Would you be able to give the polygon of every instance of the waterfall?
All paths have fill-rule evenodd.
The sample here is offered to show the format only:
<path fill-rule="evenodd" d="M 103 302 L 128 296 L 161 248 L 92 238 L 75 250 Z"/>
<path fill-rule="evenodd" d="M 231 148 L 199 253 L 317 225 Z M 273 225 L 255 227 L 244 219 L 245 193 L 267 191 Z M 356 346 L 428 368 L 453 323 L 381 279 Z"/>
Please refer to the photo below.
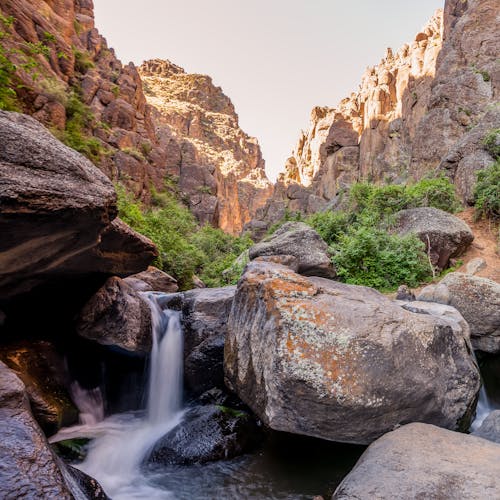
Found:
<path fill-rule="evenodd" d="M 493 410 L 497 409 L 495 405 L 491 403 L 488 397 L 485 387 L 484 382 L 481 388 L 479 397 L 476 409 L 476 415 L 471 425 L 471 431 L 475 431 L 480 427 L 484 420 Z"/>
<path fill-rule="evenodd" d="M 180 322 L 180 312 L 161 309 L 160 300 L 164 294 L 151 292 L 142 294 L 152 310 L 152 346 L 149 377 L 146 413 L 141 415 L 131 413 L 112 416 L 102 422 L 95 427 L 97 438 L 92 441 L 86 459 L 76 467 L 89 475 L 97 479 L 109 496 L 116 500 L 139 498 L 171 498 L 168 492 L 149 485 L 140 470 L 141 464 L 156 442 L 172 428 L 179 423 L 182 417 L 183 337 Z"/>
<path fill-rule="evenodd" d="M 101 391 L 99 387 L 93 389 L 87 390 L 81 387 L 79 383 L 76 381 L 71 384 L 70 391 L 72 399 L 79 410 L 79 420 L 81 425 L 94 425 L 104 420 L 104 403 Z"/>

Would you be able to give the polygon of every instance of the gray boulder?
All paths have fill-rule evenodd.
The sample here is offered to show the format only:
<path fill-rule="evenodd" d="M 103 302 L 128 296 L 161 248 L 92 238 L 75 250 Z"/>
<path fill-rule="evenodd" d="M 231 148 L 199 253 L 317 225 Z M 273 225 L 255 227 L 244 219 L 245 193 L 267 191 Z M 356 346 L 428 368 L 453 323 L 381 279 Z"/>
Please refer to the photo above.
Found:
<path fill-rule="evenodd" d="M 321 278 L 305 278 L 280 265 L 252 261 L 239 282 L 229 318 L 225 349 L 225 382 L 256 414 L 266 425 L 276 430 L 313 436 L 334 441 L 367 444 L 400 425 L 415 421 L 427 422 L 451 429 L 468 429 L 480 386 L 479 371 L 471 353 L 467 326 L 457 318 L 422 310 L 409 311 L 373 289 L 339 283 Z"/>
<path fill-rule="evenodd" d="M 439 209 L 428 207 L 422 207 L 403 210 L 395 214 L 396 222 L 395 229 L 399 234 L 404 235 L 410 233 L 415 233 L 426 246 L 429 253 L 432 264 L 440 269 L 444 269 L 448 266 L 450 258 L 454 258 L 460 256 L 470 245 L 474 237 L 472 232 L 468 226 L 463 221 L 452 215 Z"/>
<path fill-rule="evenodd" d="M 137 353 L 147 353 L 151 350 L 152 338 L 151 310 L 146 300 L 128 284 L 123 280 L 117 277 L 111 277 L 105 283 L 87 303 L 83 308 L 77 320 L 77 333 L 81 336 L 104 345 L 113 345 Z"/>
<path fill-rule="evenodd" d="M 181 318 L 184 335 L 184 368 L 186 384 L 193 394 L 198 395 L 213 387 L 224 387 L 223 359 L 224 355 L 224 345 L 227 329 L 227 321 L 236 289 L 233 285 L 229 287 L 196 289 L 166 296 L 163 300 L 163 306 L 183 311 Z"/>
<path fill-rule="evenodd" d="M 451 305 L 459 311 L 470 326 L 472 344 L 475 349 L 491 353 L 500 352 L 500 285 L 489 279 L 462 273 L 455 272 L 449 274 L 442 279 L 438 285 L 431 285 L 423 289 L 417 298 L 422 301 L 428 301 Z"/>
<path fill-rule="evenodd" d="M 488 441 L 474 436 L 453 432 L 430 425 L 419 423 L 412 423 L 387 434 L 376 441 L 365 451 L 354 468 L 339 485 L 332 498 L 336 500 L 393 499 L 403 500 L 418 499 L 440 499 L 444 500 L 467 499 L 481 500 L 500 498 L 500 445 Z"/>
<path fill-rule="evenodd" d="M 155 291 L 167 293 L 173 293 L 177 292 L 179 288 L 176 279 L 163 271 L 153 266 L 149 266 L 146 271 L 129 276 L 124 280 L 138 291 Z"/>
<path fill-rule="evenodd" d="M 472 432 L 472 434 L 494 442 L 500 444 L 500 410 L 495 410 L 490 413 L 485 419 L 480 426 L 476 431 Z"/>
<path fill-rule="evenodd" d="M 319 234 L 306 224 L 301 222 L 287 222 L 282 226 L 273 234 L 249 249 L 249 258 L 252 260 L 258 257 L 276 256 L 283 255 L 295 257 L 298 261 L 298 273 L 308 276 L 319 276 L 327 278 L 334 278 L 336 273 L 330 258 L 327 244 L 323 241 Z"/>

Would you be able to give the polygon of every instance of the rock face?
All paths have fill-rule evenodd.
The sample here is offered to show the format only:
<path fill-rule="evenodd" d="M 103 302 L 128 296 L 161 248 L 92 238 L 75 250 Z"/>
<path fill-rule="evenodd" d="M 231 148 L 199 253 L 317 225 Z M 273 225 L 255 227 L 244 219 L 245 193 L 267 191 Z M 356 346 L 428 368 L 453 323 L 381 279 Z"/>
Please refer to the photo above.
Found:
<path fill-rule="evenodd" d="M 471 434 L 494 442 L 500 444 L 500 410 L 495 410 L 490 413 L 485 419 L 479 428 Z"/>
<path fill-rule="evenodd" d="M 230 287 L 197 289 L 182 293 L 173 294 L 165 298 L 165 306 L 183 311 L 181 320 L 184 334 L 184 365 L 185 381 L 188 388 L 193 394 L 198 395 L 214 387 L 224 388 L 224 374 L 223 369 L 224 345 L 227 329 L 227 321 L 236 289 L 236 287 Z"/>
<path fill-rule="evenodd" d="M 71 483 L 67 482 L 64 466 L 52 452 L 42 432 L 31 415 L 28 399 L 23 384 L 16 375 L 0 362 L 0 415 L 2 423 L 0 427 L 0 489 L 3 498 L 9 499 L 26 498 L 54 498 L 71 500 L 84 497 L 82 491 L 72 489 Z"/>
<path fill-rule="evenodd" d="M 128 284 L 123 280 L 117 277 L 110 277 L 83 308 L 77 321 L 77 333 L 83 337 L 94 340 L 103 345 L 114 345 L 130 351 L 144 354 L 150 352 L 152 341 L 152 330 L 151 311 L 146 300 Z"/>
<path fill-rule="evenodd" d="M 148 103 L 154 107 L 158 135 L 163 142 L 176 143 L 178 148 L 178 161 L 167 170 L 167 174 L 178 179 L 179 190 L 188 198 L 190 208 L 201 222 L 212 224 L 232 233 L 239 233 L 271 194 L 272 187 L 265 174 L 264 163 L 258 142 L 240 129 L 236 112 L 229 98 L 206 75 L 188 74 L 181 68 L 167 61 L 153 60 L 143 63 L 139 70 L 143 81 Z"/>
<path fill-rule="evenodd" d="M 227 408 L 211 405 L 192 408 L 184 417 L 183 421 L 158 441 L 147 461 L 151 463 L 172 464 L 184 464 L 203 463 L 216 460 L 229 459 L 249 451 L 258 443 L 260 436 L 258 427 L 250 415 Z"/>
<path fill-rule="evenodd" d="M 470 326 L 472 344 L 475 349 L 492 353 L 500 352 L 500 285 L 489 279 L 462 273 L 455 272 L 449 274 L 442 279 L 438 285 L 431 285 L 423 289 L 417 298 L 421 300 L 449 304 L 458 310 Z"/>
<path fill-rule="evenodd" d="M 414 421 L 428 422 L 451 429 L 467 429 L 470 422 L 480 384 L 478 368 L 472 356 L 466 324 L 443 314 L 416 313 L 406 310 L 373 289 L 343 284 L 321 278 L 305 278 L 282 266 L 268 263 L 252 262 L 239 282 L 229 318 L 225 349 L 225 367 L 226 383 L 271 429 L 313 436 L 335 441 L 366 444 L 400 425 Z"/>
<path fill-rule="evenodd" d="M 114 220 L 117 213 L 115 192 L 112 183 L 90 161 L 58 141 L 41 125 L 33 118 L 15 113 L 0 112 L 0 202 L 2 209 L 0 215 L 0 298 L 7 298 L 29 290 L 35 285 L 56 277 L 94 272 L 99 273 L 128 273 L 142 271 L 156 254 L 154 245 L 119 221 Z"/>
<path fill-rule="evenodd" d="M 448 213 L 438 209 L 430 207 L 422 207 L 403 210 L 395 214 L 396 222 L 395 230 L 402 235 L 410 233 L 415 233 L 426 246 L 426 250 L 433 265 L 440 269 L 445 269 L 449 264 L 449 260 L 463 254 L 471 244 L 474 238 L 472 231 L 463 221 Z"/>
<path fill-rule="evenodd" d="M 393 498 L 397 499 L 426 498 L 452 499 L 461 498 L 480 499 L 497 497 L 500 490 L 499 464 L 500 460 L 500 446 L 475 436 L 452 432 L 430 425 L 413 422 L 385 435 L 372 444 L 362 456 L 355 467 L 339 486 L 333 495 L 332 500 L 349 500 L 374 498 L 378 499 Z"/>
<path fill-rule="evenodd" d="M 258 257 L 283 256 L 291 256 L 296 258 L 297 262 L 293 262 L 292 265 L 297 265 L 297 272 L 307 276 L 319 276 L 327 278 L 334 278 L 336 274 L 328 252 L 328 247 L 316 231 L 304 223 L 300 222 L 287 222 L 280 227 L 275 233 L 249 249 L 249 258 L 252 260 Z"/>
<path fill-rule="evenodd" d="M 335 108 L 317 107 L 312 110 L 309 129 L 301 134 L 294 150 L 277 182 L 274 195 L 258 215 L 259 219 L 271 222 L 279 220 L 287 210 L 311 213 L 334 203 L 339 192 L 356 180 L 387 181 L 398 183 L 420 178 L 428 172 L 437 169 L 451 178 L 464 202 L 471 203 L 476 171 L 494 162 L 493 158 L 483 143 L 483 139 L 492 130 L 499 128 L 500 112 L 493 104 L 498 101 L 500 82 L 497 59 L 500 47 L 497 29 L 498 3 L 494 0 L 446 0 L 444 12 L 438 11 L 412 42 L 402 47 L 395 53 L 389 48 L 380 64 L 367 70 L 362 78 L 359 90 L 343 100 Z"/>

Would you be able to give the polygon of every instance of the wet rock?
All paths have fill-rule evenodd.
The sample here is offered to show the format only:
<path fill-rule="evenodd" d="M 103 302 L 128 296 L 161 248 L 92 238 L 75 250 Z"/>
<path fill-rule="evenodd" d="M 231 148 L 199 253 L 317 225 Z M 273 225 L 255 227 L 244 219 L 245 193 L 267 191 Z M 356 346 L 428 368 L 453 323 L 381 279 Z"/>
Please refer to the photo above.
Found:
<path fill-rule="evenodd" d="M 26 342 L 0 348 L 0 359 L 19 376 L 25 385 L 34 417 L 47 435 L 51 435 L 55 433 L 61 428 L 77 423 L 78 419 L 78 410 L 74 405 L 66 388 L 65 371 L 62 358 L 57 352 L 53 345 L 45 341 Z"/>
<path fill-rule="evenodd" d="M 287 222 L 282 226 L 273 234 L 259 243 L 250 248 L 249 252 L 249 256 L 251 260 L 261 257 L 268 256 L 280 256 L 287 255 L 296 257 L 298 261 L 298 273 L 310 276 L 319 276 L 327 278 L 333 278 L 336 274 L 328 253 L 328 246 L 321 238 L 318 233 L 304 223 L 300 222 Z"/>
<path fill-rule="evenodd" d="M 271 429 L 313 436 L 335 441 L 366 444 L 398 426 L 413 421 L 427 422 L 451 429 L 467 429 L 473 414 L 480 383 L 478 368 L 472 356 L 466 324 L 442 314 L 410 312 L 373 289 L 343 284 L 320 278 L 305 278 L 282 266 L 275 264 L 252 262 L 239 282 L 229 318 L 225 349 L 225 382 Z"/>
<path fill-rule="evenodd" d="M 177 280 L 171 276 L 157 268 L 152 266 L 149 266 L 146 271 L 129 276 L 124 280 L 128 283 L 132 282 L 129 280 L 140 280 L 148 286 L 148 290 L 151 290 L 167 293 L 174 293 L 178 291 L 178 287 Z M 140 290 L 143 291 L 148 291 L 146 290 Z"/>
<path fill-rule="evenodd" d="M 420 423 L 413 423 L 402 427 L 385 435 L 373 443 L 362 456 L 356 465 L 339 486 L 333 495 L 332 500 L 353 500 L 373 498 L 396 498 L 403 499 L 426 498 L 455 499 L 462 498 L 479 499 L 497 497 L 500 487 L 499 465 L 500 461 L 500 446 L 478 437 L 459 433 Z"/>
<path fill-rule="evenodd" d="M 440 269 L 448 267 L 450 258 L 460 257 L 470 245 L 474 237 L 469 227 L 462 221 L 456 217 L 439 209 L 427 207 L 403 210 L 396 214 L 396 229 L 399 234 L 415 233 L 419 238 L 425 244 L 431 260 L 432 264 Z"/>
<path fill-rule="evenodd" d="M 83 493 L 77 485 L 68 478 L 68 472 L 64 465 L 52 452 L 42 432 L 31 415 L 28 399 L 22 381 L 0 361 L 0 419 L 2 423 L 0 427 L 0 490 L 4 499 L 30 498 L 71 500 L 84 497 Z"/>
<path fill-rule="evenodd" d="M 182 323 L 184 334 L 185 378 L 186 383 L 191 392 L 197 395 L 213 387 L 224 387 L 223 374 L 224 345 L 227 328 L 227 322 L 236 288 L 233 286 L 229 287 L 196 289 L 181 293 L 173 294 L 165 298 L 164 306 L 182 310 Z"/>
<path fill-rule="evenodd" d="M 495 410 L 490 413 L 485 419 L 481 425 L 476 431 L 472 432 L 472 434 L 477 436 L 494 442 L 500 444 L 500 410 Z"/>
<path fill-rule="evenodd" d="M 80 490 L 85 494 L 86 498 L 94 500 L 109 500 L 110 498 L 104 491 L 100 484 L 93 478 L 76 468 L 71 466 L 72 465 L 67 465 L 67 469 Z"/>
<path fill-rule="evenodd" d="M 431 285 L 423 289 L 417 300 L 436 302 L 453 306 L 459 311 L 470 326 L 472 344 L 475 349 L 492 353 L 500 352 L 500 285 L 489 279 L 462 273 L 454 272 L 444 277 L 437 286 Z"/>
<path fill-rule="evenodd" d="M 182 422 L 160 439 L 155 446 L 148 460 L 149 463 L 172 464 L 192 464 L 232 458 L 252 450 L 260 440 L 260 433 L 256 423 L 251 416 L 244 412 L 221 406 L 208 405 L 188 410 Z"/>
<path fill-rule="evenodd" d="M 152 337 L 151 311 L 145 299 L 128 284 L 123 280 L 117 277 L 111 277 L 106 282 L 87 303 L 82 310 L 77 320 L 77 333 L 83 337 L 94 340 L 103 345 L 113 345 L 137 353 L 148 353 L 151 347 Z"/>

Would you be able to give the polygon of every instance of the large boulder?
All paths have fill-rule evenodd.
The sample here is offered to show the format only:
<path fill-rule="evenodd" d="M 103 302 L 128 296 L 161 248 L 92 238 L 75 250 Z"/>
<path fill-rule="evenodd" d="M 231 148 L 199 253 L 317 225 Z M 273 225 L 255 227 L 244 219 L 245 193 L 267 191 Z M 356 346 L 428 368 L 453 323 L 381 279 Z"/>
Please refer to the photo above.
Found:
<path fill-rule="evenodd" d="M 158 441 L 147 460 L 149 463 L 174 464 L 180 464 L 184 465 L 226 459 L 226 460 L 249 451 L 259 442 L 261 435 L 255 421 L 249 414 L 229 408 L 213 405 L 195 407 L 188 410 L 181 422 Z"/>
<path fill-rule="evenodd" d="M 415 421 L 427 422 L 451 429 L 467 429 L 474 410 L 480 383 L 479 372 L 471 351 L 466 323 L 442 314 L 434 314 L 429 311 L 408 311 L 373 289 L 339 283 L 321 278 L 305 278 L 282 266 L 254 261 L 248 267 L 238 286 L 229 318 L 225 349 L 225 367 L 226 383 L 271 429 L 313 436 L 335 441 L 366 444 L 400 425 Z"/>
<path fill-rule="evenodd" d="M 184 334 L 184 363 L 185 381 L 187 386 L 193 394 L 198 395 L 213 387 L 224 388 L 224 373 L 223 369 L 224 345 L 227 328 L 227 321 L 236 289 L 233 285 L 228 287 L 196 289 L 181 293 L 173 294 L 165 297 L 163 304 L 168 307 L 182 310 L 181 320 Z"/>
<path fill-rule="evenodd" d="M 20 379 L 0 361 L 0 419 L 2 423 L 0 427 L 0 489 L 2 498 L 8 499 L 31 498 L 47 499 L 52 498 L 72 500 L 76 498 L 87 498 L 64 464 L 54 455 L 43 434 L 30 413 L 30 407 L 24 386 Z"/>
<path fill-rule="evenodd" d="M 470 326 L 472 344 L 475 349 L 491 353 L 500 353 L 500 284 L 489 279 L 457 272 L 447 274 L 437 285 L 430 285 L 422 290 L 418 297 L 419 300 L 451 305 L 458 310 Z"/>
<path fill-rule="evenodd" d="M 69 426 L 78 422 L 78 411 L 72 401 L 67 389 L 67 381 L 65 377 L 65 369 L 62 358 L 51 343 L 44 341 L 26 341 L 24 342 L 0 347 L 0 359 L 19 376 L 25 386 L 29 399 L 34 417 L 47 435 L 55 434 L 61 427 Z"/>
<path fill-rule="evenodd" d="M 494 442 L 500 444 L 500 410 L 495 410 L 490 413 L 484 420 L 478 429 L 471 433 L 472 434 Z"/>
<path fill-rule="evenodd" d="M 93 272 L 113 273 L 117 270 L 127 273 L 141 272 L 156 254 L 154 244 L 144 240 L 128 228 L 124 238 L 125 224 L 118 222 L 111 224 L 117 214 L 116 195 L 112 184 L 101 171 L 83 156 L 60 142 L 36 120 L 24 115 L 0 111 L 0 235 L 0 299 L 9 298 L 29 290 L 37 285 L 55 277 Z M 138 238 L 143 242 L 139 246 L 129 243 Z M 125 259 L 133 260 L 134 265 L 122 265 Z M 137 251 L 147 249 L 146 253 L 140 256 Z M 81 266 L 89 261 L 89 265 Z"/>
<path fill-rule="evenodd" d="M 445 500 L 498 498 L 500 490 L 500 445 L 488 441 L 474 436 L 453 432 L 430 425 L 419 423 L 413 423 L 402 427 L 381 437 L 366 450 L 354 468 L 337 488 L 332 499 L 337 500 L 381 499 L 440 499 Z"/>
<path fill-rule="evenodd" d="M 317 232 L 303 222 L 287 222 L 280 227 L 277 231 L 267 238 L 250 248 L 248 257 L 252 260 L 258 257 L 284 255 L 297 257 L 298 263 L 298 273 L 308 276 L 319 276 L 327 278 L 334 278 L 336 274 L 329 255 L 328 246 L 322 239 Z"/>
<path fill-rule="evenodd" d="M 133 352 L 145 354 L 150 351 L 152 343 L 152 329 L 151 310 L 145 297 L 136 291 L 132 287 L 119 277 L 111 277 L 106 282 L 87 303 L 82 310 L 77 320 L 77 333 L 81 336 L 104 345 L 114 345 Z"/>
<path fill-rule="evenodd" d="M 454 258 L 459 256 L 464 253 L 474 239 L 473 233 L 467 225 L 461 220 L 453 215 L 438 209 L 430 207 L 423 207 L 403 210 L 396 213 L 396 230 L 399 234 L 403 235 L 414 232 L 425 245 L 429 254 L 432 264 L 440 269 L 448 267 L 450 258 Z"/>
<path fill-rule="evenodd" d="M 129 276 L 124 280 L 128 283 L 135 289 L 139 291 L 155 291 L 167 293 L 173 293 L 177 292 L 179 288 L 176 279 L 157 268 L 153 266 L 149 266 L 145 271 Z"/>

